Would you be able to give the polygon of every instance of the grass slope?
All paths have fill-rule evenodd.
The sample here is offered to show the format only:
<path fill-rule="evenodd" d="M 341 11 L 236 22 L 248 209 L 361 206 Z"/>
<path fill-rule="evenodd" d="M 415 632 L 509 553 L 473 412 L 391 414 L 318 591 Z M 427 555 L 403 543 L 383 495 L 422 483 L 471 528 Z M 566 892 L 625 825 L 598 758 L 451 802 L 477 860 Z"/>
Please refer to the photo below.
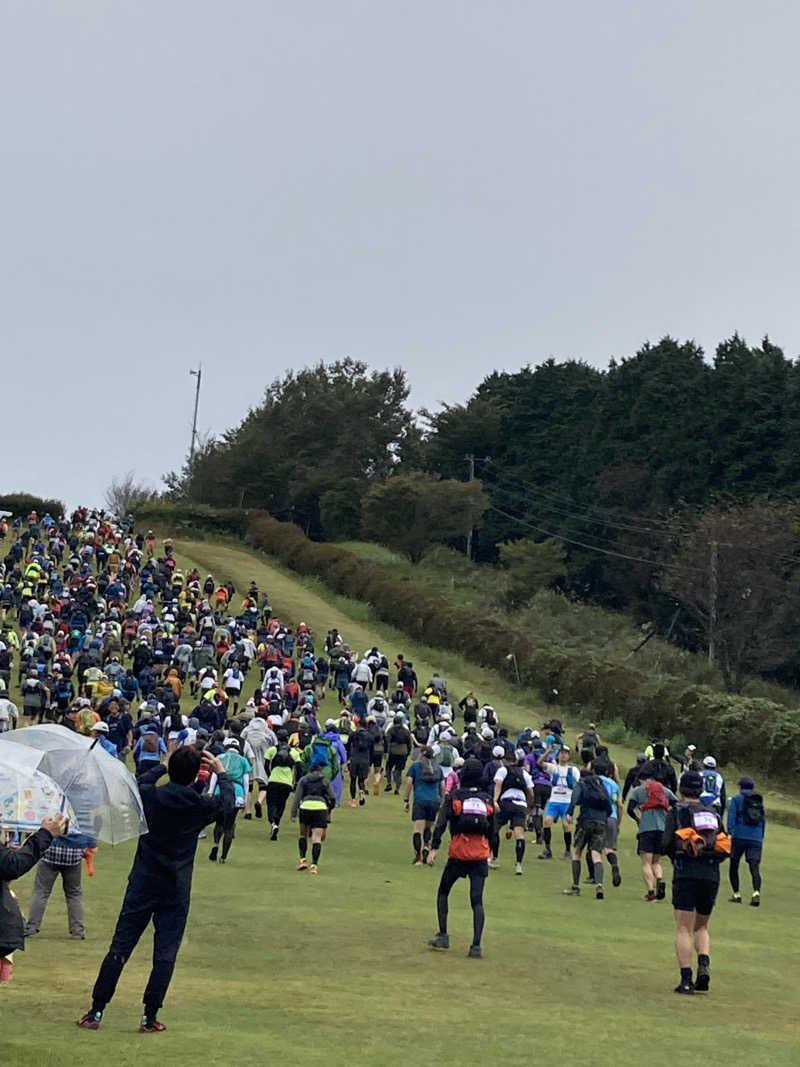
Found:
<path fill-rule="evenodd" d="M 0 1062 L 3 1066 L 138 1065 L 148 1052 L 169 1064 L 380 1064 L 460 1058 L 491 1065 L 540 1051 L 548 1057 L 565 1051 L 590 1067 L 644 1052 L 652 1067 L 670 1064 L 683 1052 L 710 1066 L 744 1062 L 777 1066 L 797 1063 L 798 960 L 790 925 L 796 911 L 797 835 L 784 827 L 770 827 L 764 863 L 764 904 L 760 910 L 726 904 L 725 884 L 712 923 L 712 991 L 708 998 L 676 998 L 670 905 L 643 903 L 631 821 L 621 834 L 622 887 L 598 903 L 591 896 L 564 898 L 569 866 L 561 860 L 539 863 L 529 843 L 524 878 L 513 877 L 510 844 L 502 841 L 501 868 L 488 879 L 485 960 L 466 960 L 471 919 L 464 882 L 451 894 L 451 953 L 431 954 L 424 943 L 434 929 L 437 871 L 411 867 L 410 826 L 397 797 L 381 795 L 362 808 L 336 812 L 317 879 L 296 872 L 295 828 L 285 819 L 280 842 L 269 843 L 263 822 L 242 822 L 227 867 L 207 863 L 208 842 L 200 842 L 189 926 L 163 1016 L 170 1029 L 163 1036 L 135 1034 L 151 948 L 147 935 L 130 961 L 99 1033 L 78 1032 L 72 1021 L 84 1009 L 121 900 L 134 845 L 100 849 L 97 877 L 85 880 L 88 938 L 80 944 L 68 940 L 63 900 L 54 892 L 42 931 L 17 958 L 15 981 L 0 987 Z M 357 647 L 378 639 L 391 649 L 399 638 L 383 627 L 366 625 L 246 552 L 207 544 L 180 544 L 181 557 L 243 586 L 253 577 L 271 593 L 277 611 L 323 630 L 335 623 Z M 480 695 L 497 699 L 489 673 L 474 677 Z M 29 898 L 33 874 L 14 885 L 24 906 Z M 424 652 L 403 640 L 404 651 L 424 664 Z M 527 708 L 517 703 L 513 714 L 526 718 Z M 449 672 L 446 656 L 435 663 Z M 467 682 L 450 671 L 454 685 Z"/>

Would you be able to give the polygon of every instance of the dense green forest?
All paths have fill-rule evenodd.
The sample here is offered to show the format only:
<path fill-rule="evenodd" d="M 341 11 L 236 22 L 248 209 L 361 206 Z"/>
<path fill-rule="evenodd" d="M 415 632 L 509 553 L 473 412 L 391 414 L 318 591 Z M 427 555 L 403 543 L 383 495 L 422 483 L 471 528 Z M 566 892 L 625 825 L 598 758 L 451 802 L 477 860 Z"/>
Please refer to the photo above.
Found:
<path fill-rule="evenodd" d="M 730 689 L 740 689 L 745 672 L 756 671 L 796 684 L 800 610 L 797 500 L 800 489 L 800 366 L 766 338 L 755 348 L 737 336 L 721 343 L 710 361 L 696 344 L 666 338 L 600 370 L 579 361 L 554 362 L 488 375 L 465 404 L 411 412 L 404 371 L 373 371 L 351 359 L 290 373 L 272 384 L 239 426 L 202 446 L 191 465 L 166 479 L 172 499 L 221 507 L 259 507 L 298 524 L 315 540 L 362 538 L 384 542 L 417 561 L 431 544 L 443 542 L 511 572 L 517 604 L 543 586 L 559 589 L 564 595 L 630 611 L 639 620 L 691 648 L 709 648 Z"/>

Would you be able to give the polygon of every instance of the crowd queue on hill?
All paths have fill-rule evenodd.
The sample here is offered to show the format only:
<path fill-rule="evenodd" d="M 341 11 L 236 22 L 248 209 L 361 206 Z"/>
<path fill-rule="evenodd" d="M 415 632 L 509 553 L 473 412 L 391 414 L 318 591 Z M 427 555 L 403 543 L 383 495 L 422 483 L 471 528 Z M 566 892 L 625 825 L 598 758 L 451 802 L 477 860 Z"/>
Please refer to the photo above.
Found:
<path fill-rule="evenodd" d="M 317 877 L 333 811 L 344 804 L 359 809 L 383 794 L 410 818 L 411 863 L 434 865 L 447 829 L 451 839 L 436 898 L 438 928 L 429 945 L 448 950 L 448 897 L 460 877 L 469 881 L 474 930 L 468 956 L 481 958 L 485 883 L 506 849 L 516 877 L 524 874 L 528 840 L 536 842 L 538 861 L 568 860 L 570 898 L 588 892 L 599 902 L 623 885 L 616 843 L 626 814 L 635 821 L 646 904 L 666 899 L 665 856 L 671 860 L 680 993 L 705 992 L 710 986 L 709 920 L 720 883 L 720 863 L 729 858 L 730 902 L 741 903 L 740 864 L 744 857 L 752 880 L 751 906 L 760 906 L 765 807 L 752 779 L 744 776 L 732 798 L 712 754 L 699 754 L 691 744 L 678 756 L 656 737 L 623 777 L 594 723 L 587 723 L 570 747 L 559 718 L 512 733 L 496 710 L 470 692 L 454 697 L 440 673 L 420 679 L 412 661 L 377 647 L 355 650 L 335 627 L 319 636 L 303 620 L 291 625 L 273 614 L 267 594 L 253 582 L 242 591 L 210 574 L 181 568 L 169 540 L 158 543 L 153 531 L 136 531 L 133 520 L 79 508 L 67 519 L 36 515 L 0 521 L 3 557 L 0 573 L 0 732 L 42 721 L 94 737 L 111 755 L 134 766 L 150 830 L 140 841 L 117 926 L 80 1027 L 97 1030 L 126 961 L 151 919 L 156 930 L 153 970 L 144 997 L 143 1033 L 165 1029 L 158 1017 L 186 923 L 194 852 L 210 827 L 208 860 L 229 863 L 239 819 L 264 821 L 269 841 L 277 841 L 287 818 L 297 825 L 297 870 Z M 80 882 L 81 863 L 94 849 L 58 824 L 46 825 L 21 848 L 0 845 L 0 979 L 11 977 L 11 954 L 39 931 L 51 889 L 61 875 L 72 937 L 84 937 Z M 34 897 L 25 923 L 7 883 L 38 863 Z M 564 849 L 554 841 L 559 825 Z"/>

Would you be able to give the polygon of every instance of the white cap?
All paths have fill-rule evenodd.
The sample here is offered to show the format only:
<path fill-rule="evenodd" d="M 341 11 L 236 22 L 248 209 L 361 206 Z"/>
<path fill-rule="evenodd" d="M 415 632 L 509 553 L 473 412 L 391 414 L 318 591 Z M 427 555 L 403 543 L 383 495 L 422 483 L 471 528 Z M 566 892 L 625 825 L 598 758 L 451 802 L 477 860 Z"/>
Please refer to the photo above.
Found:
<path fill-rule="evenodd" d="M 109 733 L 109 728 L 106 722 L 102 721 L 99 721 L 91 727 L 91 731 L 101 732 L 107 734 Z"/>
<path fill-rule="evenodd" d="M 504 746 L 500 745 L 495 745 L 492 750 L 492 754 L 494 757 L 501 758 L 505 755 L 505 750 Z"/>
<path fill-rule="evenodd" d="M 709 755 L 703 758 L 703 765 L 710 768 L 716 768 L 716 759 L 712 756 Z"/>
<path fill-rule="evenodd" d="M 494 735 L 494 731 L 488 725 L 484 725 L 481 730 L 481 736 L 486 739 L 491 739 Z"/>
<path fill-rule="evenodd" d="M 227 738 L 222 742 L 225 747 L 236 745 L 238 746 L 238 738 L 232 736 Z"/>

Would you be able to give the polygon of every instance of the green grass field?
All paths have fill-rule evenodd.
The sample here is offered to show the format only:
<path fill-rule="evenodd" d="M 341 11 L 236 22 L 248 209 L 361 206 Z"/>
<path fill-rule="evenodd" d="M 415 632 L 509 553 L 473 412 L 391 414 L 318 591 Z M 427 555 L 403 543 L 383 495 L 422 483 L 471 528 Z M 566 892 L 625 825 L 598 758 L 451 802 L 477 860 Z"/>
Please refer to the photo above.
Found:
<path fill-rule="evenodd" d="M 377 1064 L 454 1059 L 495 1065 L 516 1057 L 554 1056 L 592 1065 L 644 1057 L 654 1067 L 687 1055 L 704 1064 L 797 1064 L 799 967 L 795 932 L 799 833 L 780 826 L 770 827 L 765 851 L 763 905 L 759 910 L 728 904 L 725 881 L 712 922 L 712 991 L 707 997 L 677 998 L 670 904 L 643 902 L 632 823 L 626 819 L 620 843 L 623 885 L 601 901 L 561 896 L 570 876 L 564 860 L 540 863 L 530 842 L 524 878 L 514 878 L 510 844 L 502 841 L 501 868 L 489 877 L 484 960 L 467 960 L 471 921 L 464 883 L 451 893 L 451 951 L 434 955 L 424 944 L 435 928 L 435 890 L 439 871 L 411 867 L 410 824 L 397 797 L 381 794 L 362 809 L 341 809 L 334 815 L 318 878 L 297 871 L 294 826 L 285 818 L 280 841 L 270 844 L 263 821 L 242 822 L 226 867 L 207 863 L 208 842 L 199 846 L 189 927 L 163 1014 L 168 1032 L 144 1037 L 136 1033 L 152 943 L 146 935 L 128 966 L 99 1033 L 78 1032 L 73 1020 L 84 1010 L 123 895 L 134 844 L 99 851 L 97 877 L 84 880 L 88 933 L 85 943 L 68 939 L 64 903 L 55 891 L 41 932 L 16 959 L 15 980 L 0 988 L 0 1065 L 138 1065 L 148 1051 L 168 1064 Z M 425 670 L 440 666 L 459 691 L 469 682 L 514 722 L 535 721 L 542 711 L 511 700 L 512 690 L 493 676 L 451 657 L 433 655 L 385 627 L 348 616 L 341 601 L 328 604 L 318 593 L 242 550 L 197 542 L 179 544 L 180 558 L 244 586 L 253 577 L 270 592 L 276 612 L 322 631 L 335 624 L 358 649 L 379 641 L 390 652 L 403 651 Z M 24 907 L 29 897 L 33 874 L 14 885 Z"/>

